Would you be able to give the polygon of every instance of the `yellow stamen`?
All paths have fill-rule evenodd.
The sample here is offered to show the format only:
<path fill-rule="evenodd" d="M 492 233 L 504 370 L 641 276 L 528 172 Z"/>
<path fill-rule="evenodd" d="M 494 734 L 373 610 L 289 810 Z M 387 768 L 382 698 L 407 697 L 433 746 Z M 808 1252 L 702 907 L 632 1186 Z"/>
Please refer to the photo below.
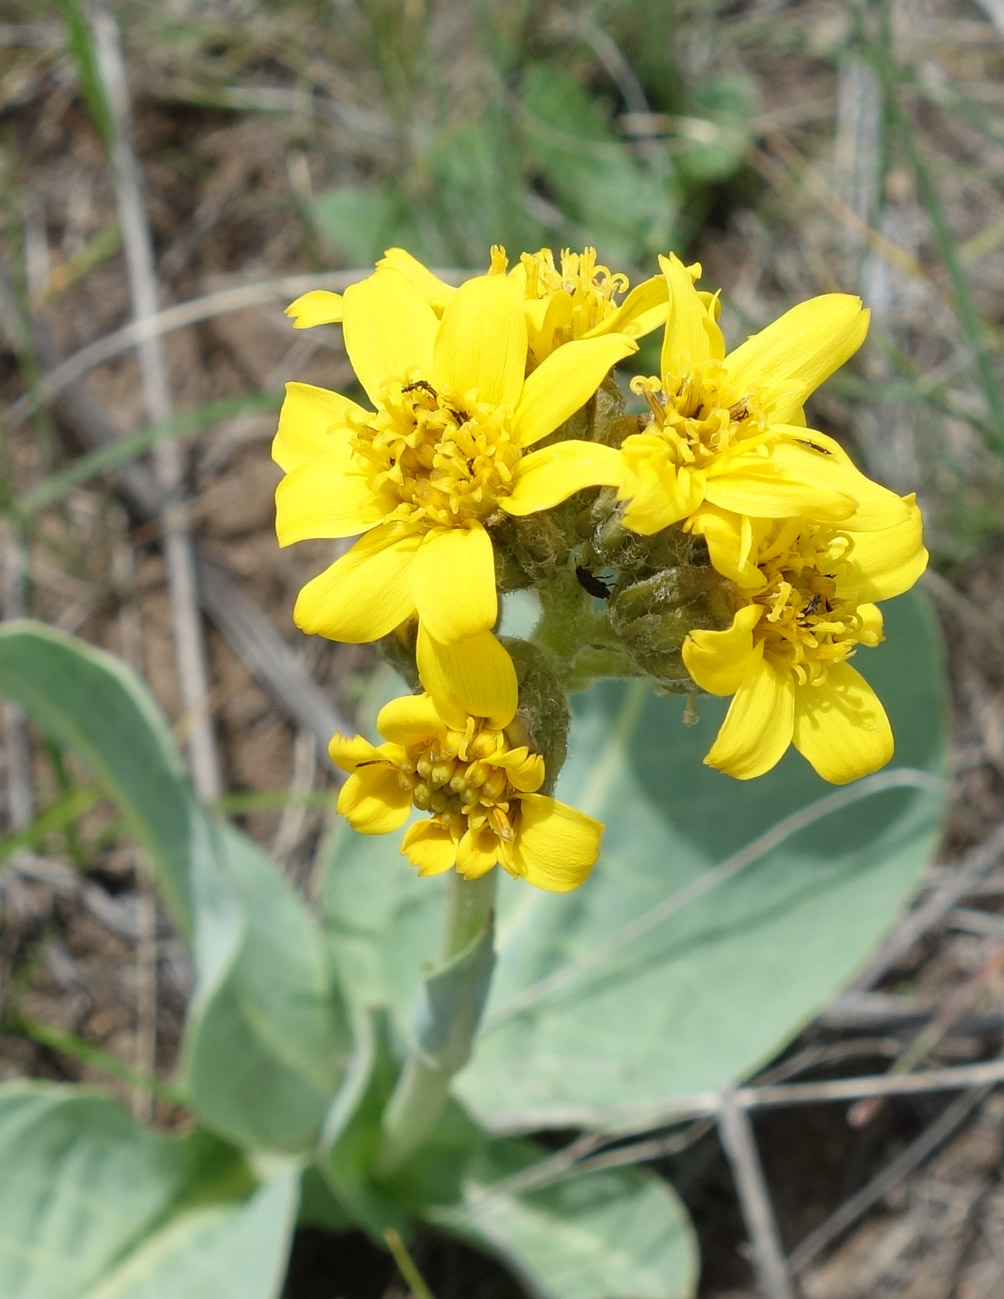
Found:
<path fill-rule="evenodd" d="M 425 378 L 415 377 L 406 382 L 390 381 L 384 385 L 381 411 L 354 424 L 353 449 L 367 467 L 374 490 L 397 499 L 398 505 L 389 517 L 451 527 L 482 519 L 496 510 L 498 499 L 509 494 L 520 452 L 509 435 L 510 410 L 477 402 L 477 391 L 461 395 L 446 387 L 437 389 Z"/>

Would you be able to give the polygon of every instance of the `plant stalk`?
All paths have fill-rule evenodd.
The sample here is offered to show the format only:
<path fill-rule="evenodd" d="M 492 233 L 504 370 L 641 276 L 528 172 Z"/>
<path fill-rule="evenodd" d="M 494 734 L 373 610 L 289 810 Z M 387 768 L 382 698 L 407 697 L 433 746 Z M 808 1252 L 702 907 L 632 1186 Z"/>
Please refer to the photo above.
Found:
<path fill-rule="evenodd" d="M 372 1170 L 377 1179 L 386 1180 L 405 1164 L 430 1133 L 446 1101 L 450 1080 L 466 1061 L 479 1020 L 483 994 L 474 993 L 476 1008 L 472 1015 L 470 1002 L 461 998 L 453 1002 L 454 1020 L 440 1025 L 450 1042 L 449 1059 L 431 1057 L 415 1040 L 383 1116 L 381 1135 Z M 468 951 L 493 923 L 497 869 L 493 869 L 479 879 L 468 880 L 454 871 L 448 875 L 439 956 L 434 970 L 426 978 L 426 983 Z"/>

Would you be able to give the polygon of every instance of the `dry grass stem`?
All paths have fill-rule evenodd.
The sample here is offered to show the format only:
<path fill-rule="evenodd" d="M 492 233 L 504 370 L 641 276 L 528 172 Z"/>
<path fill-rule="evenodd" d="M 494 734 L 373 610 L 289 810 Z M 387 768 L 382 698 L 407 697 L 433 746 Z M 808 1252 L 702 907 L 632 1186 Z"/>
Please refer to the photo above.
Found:
<path fill-rule="evenodd" d="M 195 787 L 204 800 L 219 798 L 222 786 L 210 712 L 207 705 L 209 688 L 205 646 L 199 611 L 195 552 L 186 519 L 181 451 L 175 440 L 163 439 L 154 446 L 153 459 L 161 503 L 160 518 L 171 602 L 181 695 L 189 721 L 187 743 Z M 97 3 L 93 15 L 96 58 L 114 125 L 111 156 L 134 318 L 140 322 L 158 315 L 159 301 L 151 231 L 142 189 L 142 173 L 131 142 L 132 129 L 126 70 L 116 20 L 104 3 Z M 172 409 L 166 360 L 160 334 L 154 334 L 137 346 L 147 412 L 153 424 L 170 420 Z"/>
<path fill-rule="evenodd" d="M 718 1117 L 718 1128 L 722 1146 L 731 1167 L 752 1249 L 754 1271 L 762 1299 L 794 1299 L 794 1293 L 773 1208 L 748 1114 L 736 1103 L 732 1090 L 724 1090 L 721 1095 Z"/>

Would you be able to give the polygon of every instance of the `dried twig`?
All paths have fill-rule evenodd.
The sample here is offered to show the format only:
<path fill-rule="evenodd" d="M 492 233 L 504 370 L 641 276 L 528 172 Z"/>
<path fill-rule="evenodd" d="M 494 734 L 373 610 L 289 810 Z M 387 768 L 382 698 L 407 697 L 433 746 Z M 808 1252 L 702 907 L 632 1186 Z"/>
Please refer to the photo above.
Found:
<path fill-rule="evenodd" d="M 198 593 L 207 615 L 213 620 L 234 651 L 253 676 L 298 726 L 316 735 L 324 746 L 334 731 L 352 732 L 352 725 L 340 715 L 302 665 L 301 660 L 276 630 L 273 622 L 242 596 L 225 566 L 196 547 L 199 565 Z M 54 412 L 80 445 L 90 450 L 118 440 L 118 431 L 80 378 L 69 384 L 53 402 Z M 119 493 L 132 520 L 138 524 L 151 524 L 159 514 L 159 494 L 152 476 L 143 465 L 134 462 L 121 465 L 117 471 Z M 49 372 L 59 366 L 64 358 L 46 322 L 36 317 L 32 322 L 33 342 L 40 360 Z M 0 265 L 0 320 L 5 313 L 3 308 L 13 300 L 9 279 Z"/>
<path fill-rule="evenodd" d="M 48 366 L 38 385 L 38 399 L 51 401 L 99 365 L 139 345 L 184 327 L 228 313 L 273 303 L 284 303 L 312 289 L 342 290 L 371 272 L 366 269 L 349 269 L 336 272 L 284 276 L 221 289 L 186 302 L 175 304 L 141 320 L 136 320 L 88 344 L 70 356 Z M 31 394 L 24 396 L 10 408 L 7 417 L 8 428 L 15 428 L 29 418 L 35 404 Z M 434 272 L 448 282 L 458 282 L 465 273 L 453 267 Z"/>
<path fill-rule="evenodd" d="M 139 1078 L 152 1078 L 155 1072 L 157 1033 L 157 902 L 152 880 L 143 857 L 139 853 L 134 862 L 136 889 L 136 1028 L 133 1056 L 134 1068 Z M 118 614 L 120 650 L 123 659 L 142 678 L 145 674 L 145 661 L 140 603 L 120 598 Z M 133 556 L 131 547 L 121 538 L 115 545 L 112 556 L 112 576 L 119 594 L 127 593 L 133 577 Z M 150 1089 L 138 1081 L 132 1088 L 131 1105 L 134 1116 L 143 1123 L 153 1119 L 154 1094 Z"/>
<path fill-rule="evenodd" d="M 919 1137 L 860 1190 L 843 1203 L 835 1212 L 809 1234 L 789 1256 L 788 1265 L 793 1276 L 806 1269 L 817 1256 L 879 1200 L 893 1189 L 949 1138 L 990 1092 L 992 1084 L 987 1083 L 957 1097 L 935 1121 Z"/>
<path fill-rule="evenodd" d="M 936 1015 L 932 1017 L 906 1047 L 890 1069 L 891 1074 L 906 1073 L 932 1052 L 963 1012 L 984 990 L 988 981 L 998 977 L 1004 964 L 1004 947 L 998 946 L 985 961 L 979 970 L 946 998 Z M 871 1097 L 856 1103 L 848 1117 L 851 1126 L 860 1127 L 872 1121 L 884 1103 L 882 1097 Z"/>
<path fill-rule="evenodd" d="M 183 463 L 179 446 L 173 439 L 163 439 L 153 449 L 154 470 L 161 497 L 160 515 L 182 698 L 189 722 L 187 737 L 193 778 L 199 794 L 206 800 L 218 797 L 222 788 L 209 708 L 205 645 L 199 612 L 195 552 L 187 523 L 183 491 Z M 103 0 L 95 4 L 92 22 L 97 65 L 109 105 L 112 130 L 110 149 L 134 318 L 140 321 L 157 315 L 159 304 L 151 231 L 142 190 L 142 175 L 131 142 L 131 119 L 126 72 L 117 23 Z M 166 361 L 161 337 L 157 335 L 139 344 L 137 349 L 147 410 L 152 423 L 163 423 L 171 418 L 172 411 Z"/>
<path fill-rule="evenodd" d="M 300 658 L 279 634 L 272 623 L 237 590 L 228 571 L 215 559 L 201 552 L 199 558 L 200 587 L 206 610 L 251 675 L 263 685 L 296 725 L 318 738 L 324 753 L 334 730 L 351 733 L 355 729 L 334 707 L 325 693 L 304 669 Z M 342 781 L 345 777 L 336 770 L 335 778 Z"/>
<path fill-rule="evenodd" d="M 965 854 L 945 880 L 932 892 L 920 906 L 900 923 L 883 946 L 849 986 L 849 990 L 864 990 L 874 985 L 907 954 L 910 949 L 947 915 L 957 902 L 964 898 L 981 879 L 999 864 L 1004 853 L 1004 822 L 981 843 Z"/>
<path fill-rule="evenodd" d="M 883 1074 L 813 1082 L 741 1087 L 734 1090 L 735 1103 L 746 1108 L 779 1108 L 803 1104 L 844 1103 L 872 1096 L 899 1096 L 1004 1084 L 1004 1059 L 994 1059 L 979 1063 L 917 1071 L 910 1074 Z M 652 1102 L 596 1107 L 572 1105 L 522 1111 L 501 1111 L 492 1116 L 492 1133 L 518 1133 L 535 1129 L 584 1127 L 599 1128 L 611 1135 L 629 1135 L 704 1116 L 717 1115 L 721 1104 L 719 1091 L 706 1091 Z"/>
<path fill-rule="evenodd" d="M 286 866 L 288 858 L 295 850 L 301 839 L 308 811 L 306 797 L 314 788 L 318 751 L 317 737 L 311 732 L 300 729 L 295 738 L 293 749 L 293 768 L 289 789 L 292 796 L 289 802 L 285 804 L 270 849 L 270 857 L 282 866 Z"/>
<path fill-rule="evenodd" d="M 753 1263 L 759 1289 L 764 1299 L 795 1299 L 777 1224 L 748 1115 L 736 1102 L 734 1092 L 729 1088 L 721 1093 L 718 1126 L 722 1146 L 731 1168 L 753 1253 Z"/>
<path fill-rule="evenodd" d="M 4 746 L 3 762 L 6 778 L 6 821 L 9 829 L 18 830 L 27 825 L 34 816 L 34 797 L 31 776 L 31 752 L 25 716 L 21 710 L 7 699 L 0 702 L 0 720 Z M 0 614 L 5 622 L 25 615 L 25 591 L 26 557 L 23 540 L 10 525 L 0 526 Z"/>

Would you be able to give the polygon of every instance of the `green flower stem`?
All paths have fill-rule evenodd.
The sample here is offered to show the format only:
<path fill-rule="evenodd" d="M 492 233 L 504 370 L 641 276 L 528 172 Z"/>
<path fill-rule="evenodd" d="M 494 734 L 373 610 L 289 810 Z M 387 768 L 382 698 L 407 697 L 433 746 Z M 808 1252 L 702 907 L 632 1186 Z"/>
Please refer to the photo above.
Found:
<path fill-rule="evenodd" d="M 572 694 L 588 689 L 599 679 L 629 679 L 648 675 L 643 669 L 630 663 L 620 647 L 606 648 L 587 646 L 578 651 L 571 670 L 567 675 L 565 683 L 568 693 Z"/>
<path fill-rule="evenodd" d="M 534 633 L 534 641 L 551 652 L 559 664 L 570 664 L 576 653 L 591 636 L 584 637 L 583 632 L 594 633 L 598 621 L 591 607 L 591 598 L 580 585 L 573 573 L 567 571 L 558 575 L 550 582 L 538 589 L 543 614 Z"/>
<path fill-rule="evenodd" d="M 583 589 L 574 573 L 566 572 L 538 590 L 543 613 L 534 633 L 534 642 L 552 653 L 554 660 L 552 665 L 562 678 L 566 690 L 573 692 L 586 688 L 597 677 L 626 678 L 640 674 L 625 654 L 623 644 L 611 627 L 605 614 L 595 610 L 592 596 Z"/>
<path fill-rule="evenodd" d="M 446 1101 L 450 1080 L 467 1060 L 483 1002 L 483 992 L 473 992 L 476 1010 L 462 996 L 452 1001 L 453 1020 L 440 1026 L 449 1042 L 448 1058 L 433 1058 L 414 1043 L 383 1116 L 381 1134 L 372 1171 L 377 1180 L 387 1180 L 402 1167 L 430 1133 Z M 452 871 L 445 882 L 447 889 L 439 956 L 434 969 L 425 975 L 426 984 L 476 945 L 493 923 L 497 867 L 477 880 L 469 880 Z"/>

